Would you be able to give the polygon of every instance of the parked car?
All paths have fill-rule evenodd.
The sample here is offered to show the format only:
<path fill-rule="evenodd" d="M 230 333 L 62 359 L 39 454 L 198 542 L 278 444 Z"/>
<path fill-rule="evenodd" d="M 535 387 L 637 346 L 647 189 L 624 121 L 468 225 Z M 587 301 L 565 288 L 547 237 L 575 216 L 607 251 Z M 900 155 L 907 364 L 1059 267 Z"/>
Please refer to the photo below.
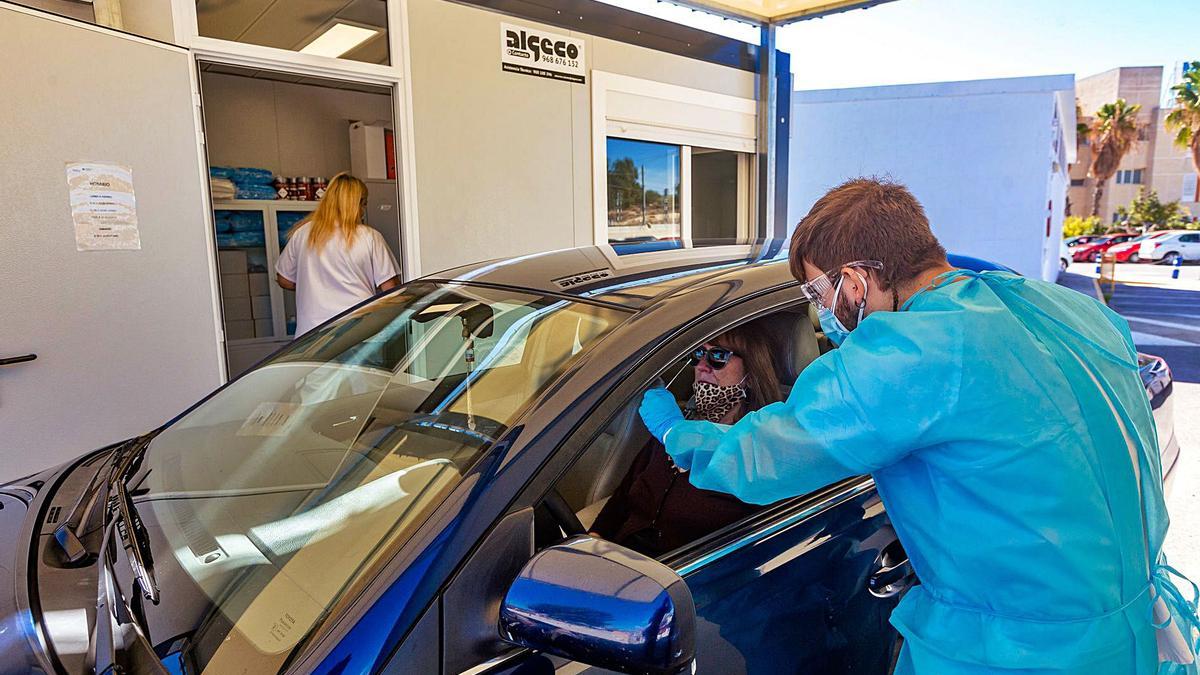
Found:
<path fill-rule="evenodd" d="M 1140 262 L 1140 248 L 1142 242 L 1159 238 L 1173 233 L 1169 231 L 1156 231 L 1147 233 L 1123 243 L 1115 245 L 1109 248 L 1108 252 L 1113 254 L 1116 262 L 1128 262 L 1135 263 Z"/>
<path fill-rule="evenodd" d="M 611 669 L 628 672 L 768 673 L 783 663 L 796 672 L 887 674 L 897 653 L 897 636 L 887 620 L 901 593 L 917 581 L 869 476 L 854 477 L 770 506 L 656 559 L 587 536 L 589 522 L 648 438 L 636 414 L 641 392 L 661 379 L 682 400 L 690 389 L 688 357 L 696 345 L 749 318 L 786 322 L 801 367 L 833 346 L 823 338 L 788 269 L 781 242 L 618 255 L 611 246 L 575 249 L 466 266 L 409 283 L 357 306 L 290 344 L 160 428 L 0 488 L 0 583 L 11 586 L 0 601 L 0 672 L 132 672 L 443 673 L 506 674 Z M 1171 375 L 1161 359 L 1145 358 L 1143 376 L 1160 424 L 1170 424 Z M 1163 428 L 1159 439 L 1174 445 L 1174 434 Z"/>
<path fill-rule="evenodd" d="M 1098 262 L 1106 251 L 1111 247 L 1128 241 L 1138 236 L 1137 233 L 1118 233 L 1104 236 L 1084 244 L 1075 247 L 1072 252 L 1072 258 L 1075 262 L 1094 261 Z"/>
<path fill-rule="evenodd" d="M 1067 270 L 1072 260 L 1072 253 L 1065 239 L 1060 242 L 1059 260 L 1060 264 L 1059 267 L 1061 273 Z"/>
<path fill-rule="evenodd" d="M 1079 236 L 1070 237 L 1064 240 L 1069 249 L 1082 245 L 1090 243 L 1102 237 L 1104 235 L 1081 235 Z"/>
<path fill-rule="evenodd" d="M 1139 251 L 1140 259 L 1148 261 L 1161 261 L 1171 265 L 1180 262 L 1200 260 L 1200 231 L 1176 231 L 1155 239 L 1142 242 Z"/>

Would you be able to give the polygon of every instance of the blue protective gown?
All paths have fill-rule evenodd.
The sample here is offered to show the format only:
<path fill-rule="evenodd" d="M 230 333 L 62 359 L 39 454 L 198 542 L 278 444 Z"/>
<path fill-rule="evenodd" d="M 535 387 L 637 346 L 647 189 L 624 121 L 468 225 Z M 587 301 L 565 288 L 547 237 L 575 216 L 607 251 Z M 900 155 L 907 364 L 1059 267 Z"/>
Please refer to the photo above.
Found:
<path fill-rule="evenodd" d="M 906 594 L 890 619 L 906 640 L 898 672 L 943 675 L 994 673 L 1124 675 L 1160 672 L 1152 605 L 1160 595 L 1186 637 L 1186 650 L 1195 650 L 1195 608 L 1172 587 L 1160 552 L 1167 527 L 1156 432 L 1126 321 L 1095 300 L 1064 288 L 1003 273 L 956 271 L 940 277 L 934 286 L 914 296 L 901 312 L 874 312 L 853 331 L 841 347 L 816 359 L 799 377 L 787 401 L 766 406 L 729 427 L 700 421 L 677 422 L 666 435 L 666 449 L 697 487 L 727 492 L 761 505 L 805 493 L 850 476 L 870 473 L 921 583 Z M 1193 666 L 1163 665 L 1163 673 L 1195 672 Z"/>

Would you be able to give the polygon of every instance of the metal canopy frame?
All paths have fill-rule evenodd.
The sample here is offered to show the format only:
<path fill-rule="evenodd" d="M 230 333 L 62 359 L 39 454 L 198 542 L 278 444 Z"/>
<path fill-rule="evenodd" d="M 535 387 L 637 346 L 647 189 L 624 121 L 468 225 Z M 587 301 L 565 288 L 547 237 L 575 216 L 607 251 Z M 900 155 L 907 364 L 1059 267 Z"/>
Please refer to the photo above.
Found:
<path fill-rule="evenodd" d="M 758 163 L 759 171 L 758 212 L 759 228 L 764 235 L 781 239 L 787 236 L 787 196 L 790 114 L 790 58 L 785 68 L 787 87 L 780 92 L 779 61 L 775 33 L 779 26 L 857 9 L 865 9 L 891 0 L 774 0 L 784 11 L 773 13 L 750 12 L 718 0 L 669 0 L 678 4 L 713 13 L 736 20 L 758 23 L 760 30 L 760 43 L 758 47 Z M 769 7 L 773 0 L 761 0 L 763 8 Z"/>
<path fill-rule="evenodd" d="M 799 21 L 817 18 L 858 9 L 864 9 L 895 0 L 760 0 L 756 2 L 740 2 L 736 0 L 666 0 L 672 3 L 718 15 L 727 18 L 761 25 L 766 24 L 781 26 Z M 751 8 L 746 5 L 756 6 Z"/>

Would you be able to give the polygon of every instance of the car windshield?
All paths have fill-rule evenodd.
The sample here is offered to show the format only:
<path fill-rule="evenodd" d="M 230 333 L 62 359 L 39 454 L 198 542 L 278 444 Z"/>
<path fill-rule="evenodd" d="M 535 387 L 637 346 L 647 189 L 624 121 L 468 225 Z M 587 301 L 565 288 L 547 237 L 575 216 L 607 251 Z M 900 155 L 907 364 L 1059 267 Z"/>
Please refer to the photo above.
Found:
<path fill-rule="evenodd" d="M 498 440 L 532 400 L 582 352 L 628 316 L 624 311 L 551 297 L 451 284 L 414 283 L 301 338 L 284 351 L 236 381 L 160 433 L 150 446 L 137 499 L 139 512 L 153 532 L 164 601 L 201 594 L 194 617 L 178 619 L 197 628 L 184 653 L 194 672 L 275 672 L 339 598 L 357 592 L 386 553 L 395 550 L 458 483 L 470 465 Z M 164 558 L 178 564 L 185 576 L 162 574 Z"/>

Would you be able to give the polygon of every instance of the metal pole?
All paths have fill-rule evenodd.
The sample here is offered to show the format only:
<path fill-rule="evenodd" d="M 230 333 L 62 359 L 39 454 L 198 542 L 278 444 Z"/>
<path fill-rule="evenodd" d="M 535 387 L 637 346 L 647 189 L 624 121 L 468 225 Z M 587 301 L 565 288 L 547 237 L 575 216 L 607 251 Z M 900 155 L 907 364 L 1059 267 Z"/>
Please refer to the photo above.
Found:
<path fill-rule="evenodd" d="M 776 27 L 772 22 L 761 25 L 758 59 L 759 63 L 757 153 L 758 165 L 758 216 L 760 236 L 771 237 L 776 236 L 776 135 L 777 101 L 778 97 L 776 77 Z"/>
<path fill-rule="evenodd" d="M 647 215 L 647 207 L 646 188 L 645 181 L 644 164 L 640 166 L 640 180 L 642 188 L 642 222 L 644 227 L 649 227 Z"/>

